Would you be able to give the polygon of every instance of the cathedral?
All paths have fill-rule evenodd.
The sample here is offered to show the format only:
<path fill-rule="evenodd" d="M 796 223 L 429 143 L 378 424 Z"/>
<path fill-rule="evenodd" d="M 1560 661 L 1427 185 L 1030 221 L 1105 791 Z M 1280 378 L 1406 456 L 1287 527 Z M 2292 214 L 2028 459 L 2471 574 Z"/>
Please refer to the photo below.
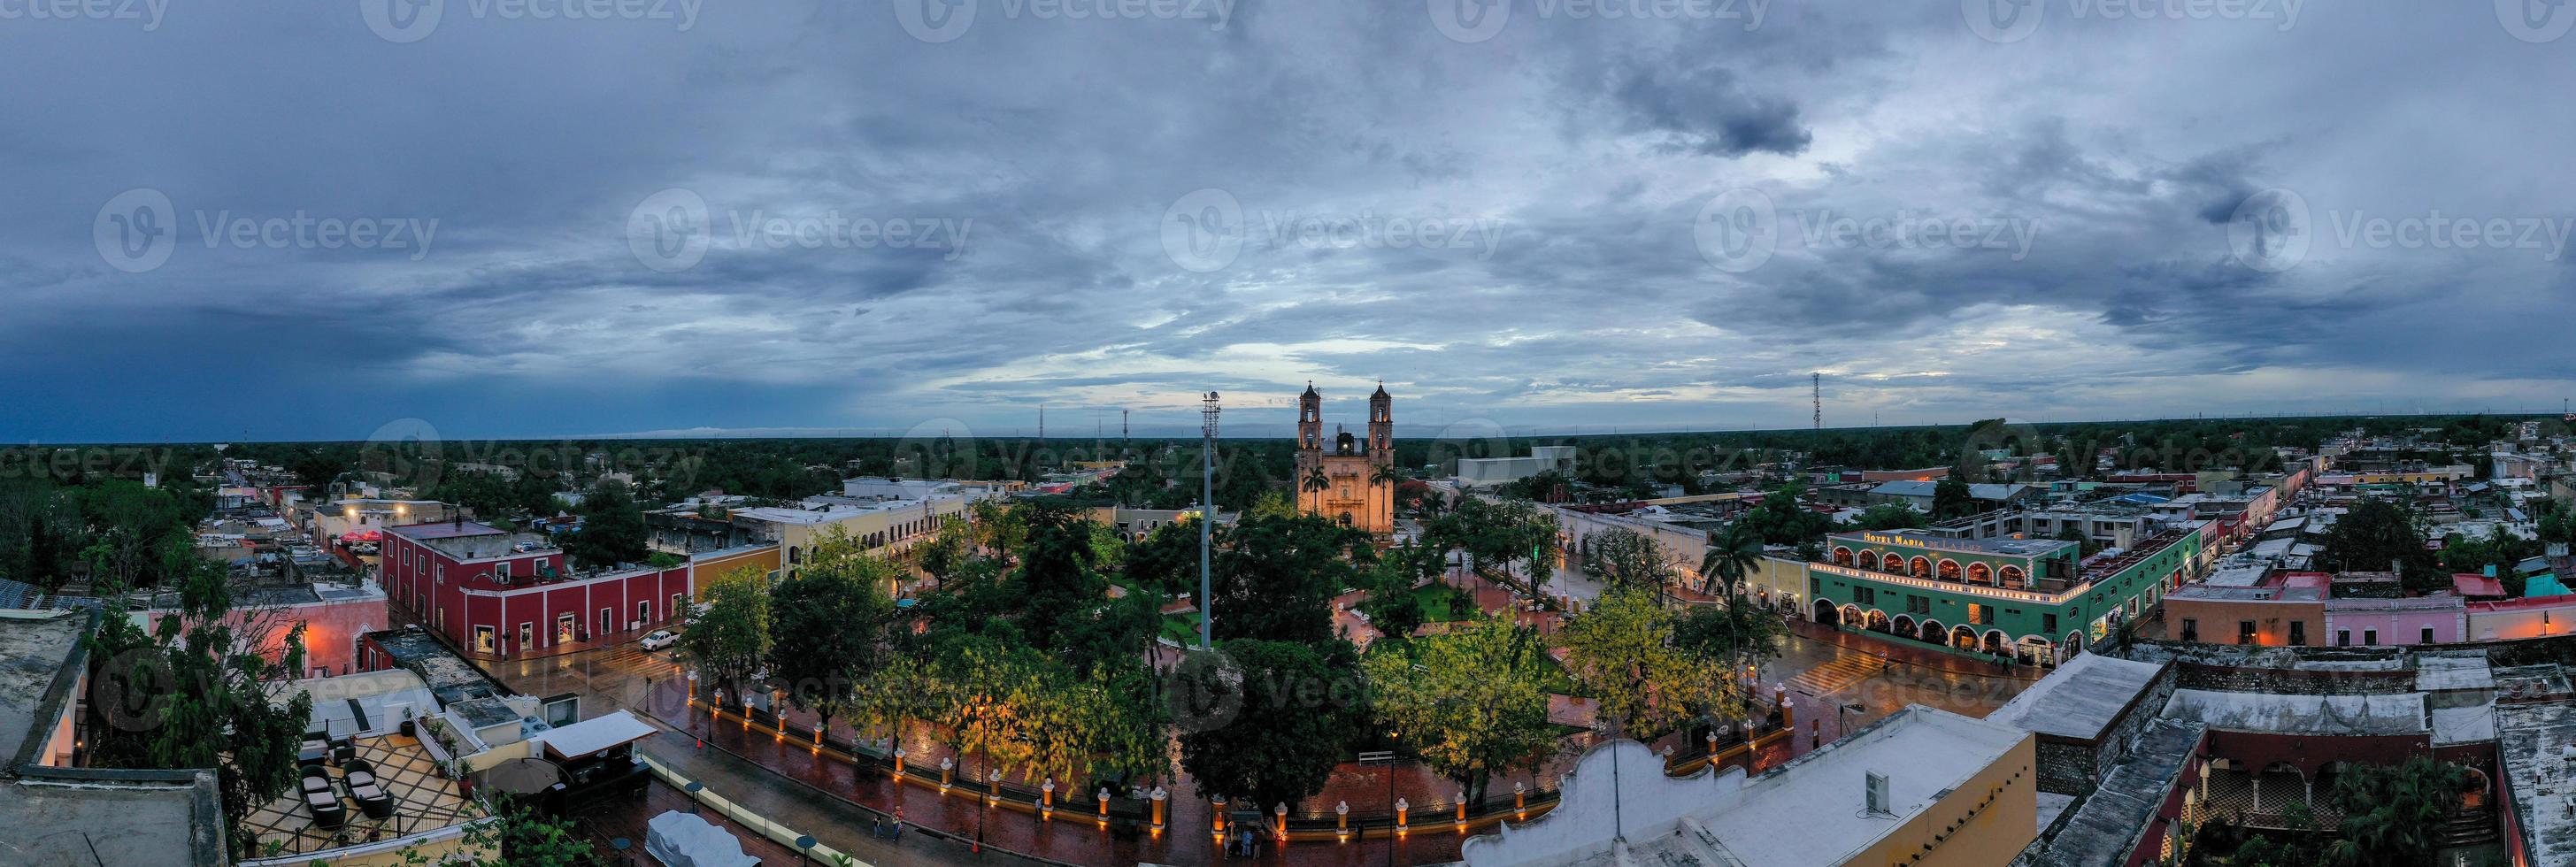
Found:
<path fill-rule="evenodd" d="M 1338 429 L 1330 442 L 1324 438 L 1321 414 L 1322 395 L 1310 384 L 1299 400 L 1298 444 L 1295 468 L 1296 503 L 1301 513 L 1322 515 L 1381 536 L 1394 530 L 1393 502 L 1396 483 L 1390 397 L 1381 384 L 1369 399 L 1367 438 L 1364 446 L 1349 432 Z"/>

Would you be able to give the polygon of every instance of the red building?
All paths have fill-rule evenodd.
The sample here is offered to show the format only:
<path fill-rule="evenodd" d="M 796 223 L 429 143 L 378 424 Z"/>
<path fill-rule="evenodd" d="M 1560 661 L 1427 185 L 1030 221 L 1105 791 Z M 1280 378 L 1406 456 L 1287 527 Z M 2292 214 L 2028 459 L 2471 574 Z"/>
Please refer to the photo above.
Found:
<path fill-rule="evenodd" d="M 541 655 L 575 648 L 563 646 L 615 643 L 677 620 L 693 595 L 693 563 L 661 570 L 647 568 L 575 574 L 560 551 L 544 535 L 506 531 L 476 522 L 458 521 L 390 527 L 386 531 L 382 551 L 383 583 L 393 611 L 417 618 L 468 655 L 482 657 Z"/>

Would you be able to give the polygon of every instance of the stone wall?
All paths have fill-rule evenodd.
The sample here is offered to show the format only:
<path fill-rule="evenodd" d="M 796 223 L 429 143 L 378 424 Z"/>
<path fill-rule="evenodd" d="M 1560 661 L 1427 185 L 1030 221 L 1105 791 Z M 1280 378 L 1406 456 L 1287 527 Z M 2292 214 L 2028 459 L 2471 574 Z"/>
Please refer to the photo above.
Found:
<path fill-rule="evenodd" d="M 2324 671 L 2220 666 L 2186 662 L 2176 664 L 2182 688 L 2227 692 L 2291 695 L 2326 695 L 2330 696 L 2403 694 L 2415 691 L 2415 673 L 2411 667 L 2390 671 Z"/>
<path fill-rule="evenodd" d="M 2097 749 L 2080 741 L 2041 736 L 2036 745 L 2039 792 L 2079 796 L 2090 794 L 2096 783 Z"/>
<path fill-rule="evenodd" d="M 2168 665 L 2131 705 L 2120 720 L 2114 723 L 2095 747 L 2091 771 L 2095 780 L 2109 773 L 2110 769 L 2126 757 L 2146 728 L 2160 715 L 2173 692 L 2180 684 L 2180 665 Z"/>

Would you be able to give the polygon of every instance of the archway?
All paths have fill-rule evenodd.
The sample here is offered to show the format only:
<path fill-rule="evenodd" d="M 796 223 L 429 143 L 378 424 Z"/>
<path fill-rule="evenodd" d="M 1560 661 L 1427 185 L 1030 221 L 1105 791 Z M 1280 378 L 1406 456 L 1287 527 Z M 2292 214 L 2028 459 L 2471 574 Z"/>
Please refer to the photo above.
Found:
<path fill-rule="evenodd" d="M 1999 570 L 1999 584 L 2006 587 L 2021 588 L 2027 588 L 2026 572 L 2020 566 L 2006 565 Z"/>
<path fill-rule="evenodd" d="M 1947 628 L 1940 621 L 1927 619 L 1921 623 L 1920 629 L 1910 637 L 1929 643 L 1937 644 L 1942 642 L 1947 633 Z"/>
<path fill-rule="evenodd" d="M 2006 635 L 1999 630 L 1989 630 L 1983 637 L 1983 648 L 1986 653 L 2001 655 L 2009 652 L 2009 641 Z"/>
<path fill-rule="evenodd" d="M 1983 584 L 1992 584 L 1992 573 L 1990 566 L 1982 562 L 1974 562 L 1969 565 L 1967 571 L 1967 578 L 1970 583 Z"/>
<path fill-rule="evenodd" d="M 1941 580 L 1957 582 L 1961 580 L 1963 574 L 1959 562 L 1948 558 L 1943 558 L 1938 562 L 1937 573 Z"/>
<path fill-rule="evenodd" d="M 1855 605 L 1846 604 L 1841 609 L 1841 624 L 1857 629 L 1866 627 L 1867 618 L 1863 611 Z"/>
<path fill-rule="evenodd" d="M 1929 578 L 1932 574 L 1931 560 L 1922 556 L 1915 556 L 1910 563 L 1912 576 L 1919 578 Z"/>
<path fill-rule="evenodd" d="M 1949 645 L 1955 649 L 1966 650 L 1975 650 L 1978 645 L 1978 638 L 1976 632 L 1971 626 L 1961 625 L 1954 628 L 1949 637 Z"/>
<path fill-rule="evenodd" d="M 1836 546 L 1832 551 L 1832 559 L 1835 564 L 1847 567 L 1852 566 L 1854 562 L 1854 554 L 1850 548 L 1842 546 Z"/>
<path fill-rule="evenodd" d="M 1917 624 L 1910 616 L 1900 615 L 1894 618 L 1892 625 L 1893 630 L 1900 635 L 1912 635 L 1917 634 Z"/>
<path fill-rule="evenodd" d="M 1893 575 L 1906 575 L 1908 571 L 1904 558 L 1899 555 L 1890 553 L 1881 558 L 1881 571 Z"/>
<path fill-rule="evenodd" d="M 1882 633 L 1887 633 L 1891 632 L 1890 618 L 1882 611 L 1877 609 L 1871 609 L 1866 614 L 1865 622 L 1870 630 Z"/>
<path fill-rule="evenodd" d="M 1815 622 L 1829 626 L 1839 625 L 1842 621 L 1839 611 L 1831 600 L 1819 599 L 1814 603 L 1812 615 Z"/>
<path fill-rule="evenodd" d="M 2036 636 L 2025 636 L 2019 640 L 2016 658 L 2022 664 L 2028 665 L 2055 664 L 2054 646 L 2047 638 Z"/>
<path fill-rule="evenodd" d="M 1868 570 L 1876 570 L 1878 566 L 1878 556 L 1876 552 L 1868 550 L 1862 550 L 1857 556 L 1857 562 L 1858 568 Z"/>
<path fill-rule="evenodd" d="M 2065 637 L 2061 647 L 2061 660 L 2070 658 L 2083 652 L 2084 644 L 2080 633 L 2070 632 Z"/>

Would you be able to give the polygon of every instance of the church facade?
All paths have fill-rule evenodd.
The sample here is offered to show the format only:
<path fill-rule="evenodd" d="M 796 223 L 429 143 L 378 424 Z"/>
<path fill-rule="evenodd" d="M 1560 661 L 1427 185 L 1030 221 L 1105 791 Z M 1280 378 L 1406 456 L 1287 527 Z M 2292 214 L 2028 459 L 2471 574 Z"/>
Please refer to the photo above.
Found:
<path fill-rule="evenodd" d="M 1394 530 L 1393 502 L 1396 483 L 1392 434 L 1391 398 L 1381 384 L 1370 397 L 1365 442 L 1338 428 L 1329 441 L 1324 435 L 1321 415 L 1322 395 L 1310 384 L 1299 400 L 1298 442 L 1295 467 L 1296 503 L 1301 513 L 1320 515 L 1381 536 Z"/>

